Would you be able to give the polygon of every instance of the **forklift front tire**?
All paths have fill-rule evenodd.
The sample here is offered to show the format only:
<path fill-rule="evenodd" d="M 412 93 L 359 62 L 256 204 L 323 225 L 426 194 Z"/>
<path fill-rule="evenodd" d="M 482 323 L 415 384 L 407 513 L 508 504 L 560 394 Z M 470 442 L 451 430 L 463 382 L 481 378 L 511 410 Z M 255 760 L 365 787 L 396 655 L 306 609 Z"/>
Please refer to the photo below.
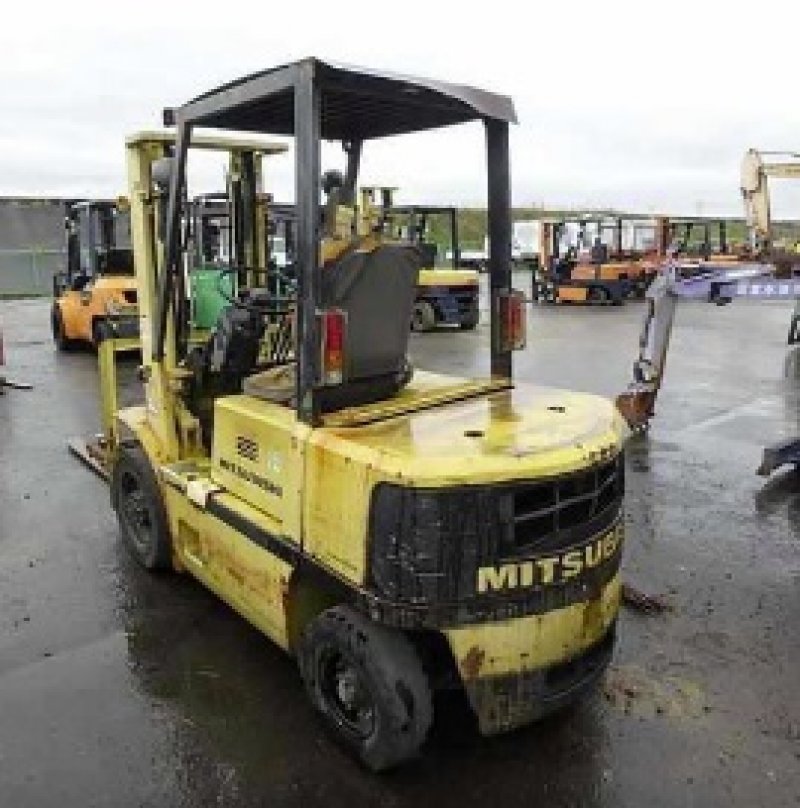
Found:
<path fill-rule="evenodd" d="M 298 649 L 298 660 L 301 674 L 310 699 L 336 740 L 372 771 L 382 771 L 396 766 L 414 757 L 427 736 L 433 717 L 431 689 L 415 649 L 402 633 L 372 621 L 351 607 L 337 606 L 320 613 L 304 630 Z"/>
<path fill-rule="evenodd" d="M 51 326 L 53 339 L 56 346 L 59 351 L 66 352 L 74 349 L 76 344 L 75 341 L 67 337 L 62 313 L 58 303 L 54 303 L 51 310 Z"/>
<path fill-rule="evenodd" d="M 152 570 L 170 569 L 172 565 L 171 545 L 165 508 L 157 479 L 149 460 L 141 447 L 122 445 L 113 469 L 111 484 L 112 504 L 116 511 L 121 535 L 135 558 L 145 569 Z"/>
<path fill-rule="evenodd" d="M 92 342 L 95 349 L 99 349 L 100 345 L 107 337 L 108 332 L 106 323 L 103 318 L 94 318 L 92 325 Z"/>
<path fill-rule="evenodd" d="M 590 302 L 603 305 L 609 302 L 610 296 L 608 292 L 605 288 L 597 286 L 592 286 L 588 288 L 587 298 Z"/>

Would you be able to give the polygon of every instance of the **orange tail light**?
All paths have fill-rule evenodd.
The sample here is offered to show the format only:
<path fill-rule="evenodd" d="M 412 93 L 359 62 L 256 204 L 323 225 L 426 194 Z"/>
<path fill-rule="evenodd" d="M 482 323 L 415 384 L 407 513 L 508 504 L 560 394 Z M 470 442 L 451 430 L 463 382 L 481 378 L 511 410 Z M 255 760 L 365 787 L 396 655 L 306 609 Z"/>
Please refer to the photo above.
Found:
<path fill-rule="evenodd" d="M 523 292 L 516 290 L 512 290 L 500 294 L 498 301 L 500 351 L 522 350 L 526 347 L 527 325 L 525 306 L 525 297 Z"/>

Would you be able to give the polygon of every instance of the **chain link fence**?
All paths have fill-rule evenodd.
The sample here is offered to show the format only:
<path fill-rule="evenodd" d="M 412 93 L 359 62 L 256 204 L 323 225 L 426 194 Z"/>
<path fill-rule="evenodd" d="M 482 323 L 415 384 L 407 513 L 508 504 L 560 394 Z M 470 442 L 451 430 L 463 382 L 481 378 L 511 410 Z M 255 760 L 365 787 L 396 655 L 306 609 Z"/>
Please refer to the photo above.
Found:
<path fill-rule="evenodd" d="M 0 297 L 47 295 L 51 294 L 53 286 L 52 280 L 55 273 L 63 269 L 66 263 L 66 251 L 56 249 L 0 249 Z"/>
<path fill-rule="evenodd" d="M 66 263 L 64 231 L 65 200 L 60 198 L 12 197 L 0 197 L 0 297 L 18 296 L 49 295 L 52 289 L 52 280 L 54 273 L 63 269 Z"/>

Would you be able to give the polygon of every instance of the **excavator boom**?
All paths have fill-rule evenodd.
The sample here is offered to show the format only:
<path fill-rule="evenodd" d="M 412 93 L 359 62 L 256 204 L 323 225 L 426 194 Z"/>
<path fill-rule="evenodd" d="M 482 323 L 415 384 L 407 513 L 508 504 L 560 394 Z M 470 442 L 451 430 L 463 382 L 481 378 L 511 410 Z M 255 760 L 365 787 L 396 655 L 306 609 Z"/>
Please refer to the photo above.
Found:
<path fill-rule="evenodd" d="M 760 151 L 752 148 L 746 152 L 742 161 L 740 187 L 744 203 L 746 220 L 750 235 L 751 246 L 756 255 L 768 252 L 772 245 L 772 229 L 768 178 L 800 179 L 800 154 L 793 152 Z M 772 156 L 784 158 L 780 160 L 768 161 L 763 158 Z"/>

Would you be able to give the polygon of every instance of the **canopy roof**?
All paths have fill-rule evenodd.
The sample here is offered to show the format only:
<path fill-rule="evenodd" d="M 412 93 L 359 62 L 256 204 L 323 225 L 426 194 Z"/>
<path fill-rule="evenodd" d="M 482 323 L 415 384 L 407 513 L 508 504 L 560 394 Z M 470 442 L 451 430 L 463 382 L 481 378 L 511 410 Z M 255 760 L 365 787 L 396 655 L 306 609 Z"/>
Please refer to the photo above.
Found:
<path fill-rule="evenodd" d="M 491 119 L 513 123 L 517 121 L 513 103 L 509 97 L 466 86 L 338 64 L 313 58 L 300 61 L 252 74 L 199 96 L 181 107 L 165 111 L 165 124 L 182 122 L 200 126 L 283 135 L 295 134 L 294 104 L 295 89 L 313 81 L 319 89 L 321 109 L 321 138 L 329 140 L 356 141 L 441 127 L 478 119 Z"/>

